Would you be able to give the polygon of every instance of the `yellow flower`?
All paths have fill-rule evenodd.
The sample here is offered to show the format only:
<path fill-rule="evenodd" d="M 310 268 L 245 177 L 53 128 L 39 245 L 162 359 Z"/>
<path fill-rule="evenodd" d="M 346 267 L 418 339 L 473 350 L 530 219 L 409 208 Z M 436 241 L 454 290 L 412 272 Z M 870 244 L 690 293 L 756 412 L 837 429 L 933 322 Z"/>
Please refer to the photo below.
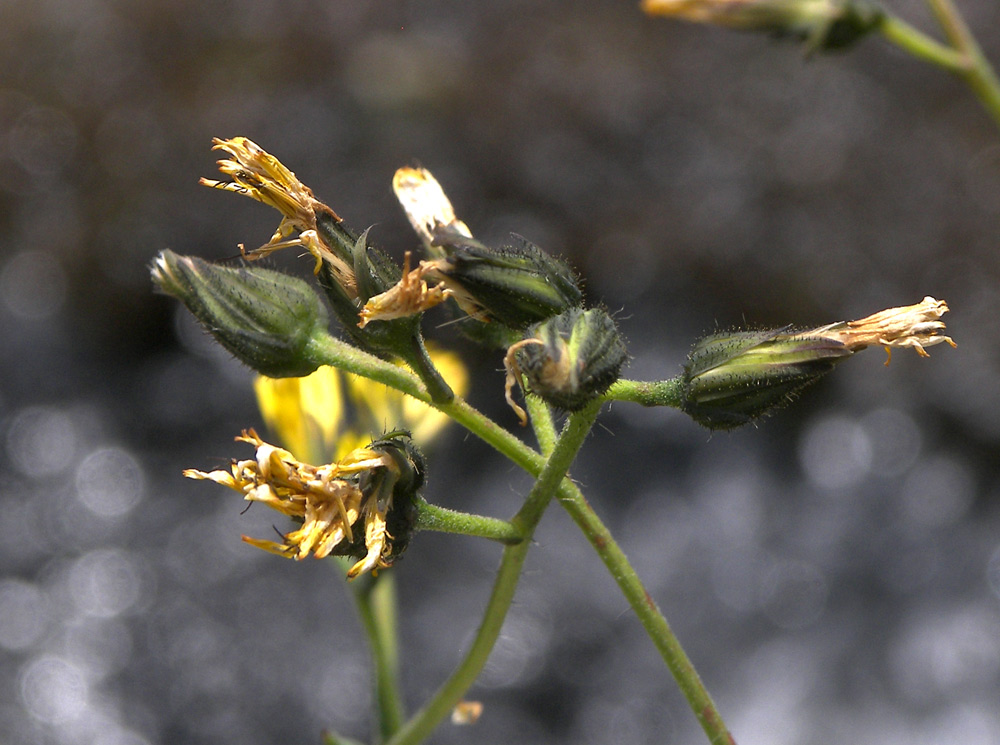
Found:
<path fill-rule="evenodd" d="M 284 535 L 281 542 L 242 537 L 247 543 L 278 555 L 299 560 L 309 556 L 324 558 L 332 554 L 357 556 L 361 559 L 347 572 L 349 579 L 378 568 L 389 567 L 406 546 L 413 521 L 411 499 L 395 499 L 398 484 L 411 498 L 423 482 L 423 459 L 402 433 L 394 433 L 372 443 L 369 447 L 356 449 L 331 464 L 316 466 L 301 462 L 288 451 L 266 443 L 251 428 L 235 439 L 256 446 L 254 459 L 234 461 L 229 469 L 206 472 L 188 468 L 183 474 L 189 478 L 210 480 L 228 487 L 244 495 L 244 499 L 262 503 L 301 522 L 301 527 Z M 388 528 L 395 507 L 394 530 L 400 535 L 393 535 Z"/>
<path fill-rule="evenodd" d="M 329 264 L 339 283 L 346 288 L 356 288 L 353 269 L 337 256 L 321 239 L 317 230 L 317 215 L 322 214 L 338 223 L 342 220 L 331 208 L 314 197 L 313 192 L 276 158 L 244 136 L 226 140 L 213 138 L 213 149 L 226 151 L 232 158 L 218 161 L 219 170 L 233 181 L 223 181 L 201 178 L 199 184 L 244 195 L 277 209 L 284 216 L 267 244 L 253 251 L 243 253 L 249 259 L 260 258 L 280 249 L 293 246 L 304 246 L 316 259 L 315 273 L 318 273 L 324 261 Z M 296 230 L 300 233 L 298 237 L 291 237 Z"/>
<path fill-rule="evenodd" d="M 378 383 L 324 365 L 307 377 L 276 379 L 258 376 L 255 386 L 259 407 L 265 422 L 278 439 L 292 450 L 316 462 L 338 457 L 370 440 L 374 434 L 398 427 L 408 429 L 417 443 L 428 444 L 450 420 L 446 415 L 421 402 Z M 458 396 L 463 396 L 468 389 L 468 373 L 455 353 L 431 350 L 431 359 Z"/>

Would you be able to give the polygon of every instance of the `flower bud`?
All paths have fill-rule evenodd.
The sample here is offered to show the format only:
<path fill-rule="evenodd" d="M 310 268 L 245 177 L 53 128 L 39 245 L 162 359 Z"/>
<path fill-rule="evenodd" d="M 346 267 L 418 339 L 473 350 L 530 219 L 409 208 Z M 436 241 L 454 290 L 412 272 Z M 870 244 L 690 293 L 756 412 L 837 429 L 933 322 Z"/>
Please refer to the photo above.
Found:
<path fill-rule="evenodd" d="M 506 362 L 508 371 L 507 400 L 524 420 L 523 412 L 513 403 L 510 394 L 515 379 L 523 385 L 522 377 L 527 380 L 528 388 L 554 407 L 569 411 L 577 411 L 602 394 L 617 380 L 627 356 L 627 350 L 612 318 L 604 310 L 575 308 L 533 326 L 527 338 L 513 345 L 508 352 Z"/>
<path fill-rule="evenodd" d="M 493 250 L 474 240 L 454 236 L 455 244 L 447 247 L 448 257 L 429 263 L 434 267 L 429 276 L 439 279 L 453 294 L 455 299 L 466 313 L 481 320 L 498 322 L 514 329 L 522 329 L 581 304 L 582 296 L 576 277 L 564 262 L 554 258 L 526 239 L 514 233 L 512 245 Z"/>
<path fill-rule="evenodd" d="M 729 332 L 707 337 L 696 343 L 689 355 L 683 374 L 683 410 L 696 421 L 711 429 L 731 429 L 744 424 L 790 402 L 798 392 L 834 368 L 837 363 L 853 354 L 853 350 L 839 340 L 809 332 L 801 334 L 787 334 L 778 329 L 769 331 Z"/>
<path fill-rule="evenodd" d="M 269 377 L 296 377 L 310 374 L 320 364 L 309 357 L 308 346 L 315 336 L 327 333 L 328 312 L 314 291 L 302 280 L 269 269 L 219 266 L 195 257 L 183 257 L 166 249 L 156 258 L 151 272 L 154 283 L 163 291 L 179 299 L 223 347 L 251 368 Z"/>
<path fill-rule="evenodd" d="M 849 46 L 877 28 L 885 13 L 875 6 L 858 0 L 643 0 L 643 10 L 650 15 L 659 15 L 739 29 L 764 31 L 805 41 L 809 50 L 833 50 Z"/>

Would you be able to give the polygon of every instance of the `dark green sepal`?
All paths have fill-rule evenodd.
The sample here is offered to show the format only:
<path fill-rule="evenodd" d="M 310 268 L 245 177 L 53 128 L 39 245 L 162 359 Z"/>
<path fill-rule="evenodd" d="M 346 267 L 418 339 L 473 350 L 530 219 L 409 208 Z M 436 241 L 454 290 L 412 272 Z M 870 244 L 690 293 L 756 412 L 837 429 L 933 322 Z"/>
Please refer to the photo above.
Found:
<path fill-rule="evenodd" d="M 604 394 L 619 377 L 622 368 L 627 359 L 627 349 L 613 319 L 603 310 L 574 308 L 533 326 L 527 333 L 526 338 L 535 338 L 543 343 L 524 343 L 517 352 L 517 363 L 531 391 L 556 408 L 568 411 L 577 411 L 594 399 Z"/>
<path fill-rule="evenodd" d="M 512 243 L 495 250 L 470 239 L 450 245 L 448 256 L 440 265 L 440 273 L 460 288 L 482 308 L 488 320 L 498 322 L 514 329 L 521 329 L 581 304 L 583 296 L 576 278 L 566 263 L 551 256 L 529 241 L 518 235 L 512 234 Z"/>
<path fill-rule="evenodd" d="M 426 466 L 424 457 L 407 430 L 398 430 L 386 434 L 369 444 L 369 449 L 390 456 L 393 466 L 377 468 L 362 472 L 358 478 L 358 487 L 362 492 L 364 501 L 374 497 L 379 510 L 386 510 L 386 528 L 389 538 L 390 552 L 384 556 L 390 563 L 405 551 L 415 531 L 419 515 L 417 500 L 419 490 L 424 486 Z M 334 550 L 334 554 L 362 559 L 367 553 L 364 531 L 356 530 L 351 543 L 344 542 Z"/>
<path fill-rule="evenodd" d="M 299 377 L 313 372 L 320 364 L 309 355 L 308 345 L 318 335 L 327 333 L 328 313 L 314 290 L 303 280 L 261 267 L 230 267 L 213 264 L 196 257 L 180 256 L 166 249 L 156 258 L 151 272 L 154 283 L 163 291 L 179 299 L 224 348 L 254 370 L 269 377 Z"/>

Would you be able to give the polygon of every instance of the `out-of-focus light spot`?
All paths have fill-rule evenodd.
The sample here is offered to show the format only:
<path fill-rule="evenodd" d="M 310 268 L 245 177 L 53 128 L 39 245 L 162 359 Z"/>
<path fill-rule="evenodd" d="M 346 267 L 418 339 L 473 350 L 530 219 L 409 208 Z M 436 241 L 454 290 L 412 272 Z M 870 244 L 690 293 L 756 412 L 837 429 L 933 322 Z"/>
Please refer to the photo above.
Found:
<path fill-rule="evenodd" d="M 916 703 L 939 702 L 944 696 L 961 700 L 966 689 L 976 689 L 995 680 L 1000 673 L 1000 612 L 994 607 L 982 604 L 946 611 L 938 611 L 917 617 L 902 634 L 890 653 L 891 668 L 897 688 Z"/>
<path fill-rule="evenodd" d="M 809 479 L 818 486 L 829 489 L 839 489 L 851 487 L 861 482 L 868 474 L 873 462 L 873 450 L 871 441 L 865 429 L 851 419 L 838 416 L 826 416 L 814 421 L 804 434 L 799 447 L 800 462 Z"/>
<path fill-rule="evenodd" d="M 818 567 L 809 562 L 801 561 L 786 561 L 775 564 L 764 579 L 762 589 L 762 599 L 763 609 L 768 618 L 780 628 L 792 630 L 806 628 L 819 619 L 825 610 L 828 593 L 828 585 L 825 577 Z"/>
<path fill-rule="evenodd" d="M 987 566 L 986 574 L 988 582 L 994 594 L 1000 598 L 1000 546 L 993 552 L 993 553 L 988 561 Z"/>
<path fill-rule="evenodd" d="M 354 96 L 370 105 L 385 108 L 395 108 L 438 100 L 454 88 L 460 72 L 461 57 L 454 54 L 461 47 L 460 40 L 423 37 L 417 34 L 371 35 L 357 46 L 347 65 L 345 79 Z"/>
<path fill-rule="evenodd" d="M 790 641 L 774 641 L 761 646 L 741 664 L 740 688 L 741 694 L 739 702 L 727 716 L 727 721 L 733 731 L 739 733 L 740 743 L 766 743 L 770 745 L 793 745 L 807 740 L 806 734 L 809 718 L 804 703 L 816 689 L 818 682 L 824 678 L 816 651 Z"/>
<path fill-rule="evenodd" d="M 70 592 L 78 608 L 87 615 L 103 618 L 111 618 L 127 611 L 137 603 L 142 593 L 142 579 L 134 558 L 124 551 L 109 549 L 103 549 L 87 553 L 75 562 L 70 573 Z"/>
<path fill-rule="evenodd" d="M 762 579 L 768 576 L 773 559 L 759 551 L 749 547 L 743 547 L 728 552 L 717 554 L 713 560 L 710 571 L 710 579 L 713 592 L 719 600 L 732 609 L 742 613 L 748 613 L 759 608 L 762 600 L 761 585 Z"/>
<path fill-rule="evenodd" d="M 43 637 L 48 627 L 48 618 L 49 608 L 45 595 L 34 585 L 23 581 L 7 579 L 0 582 L 0 647 L 13 651 L 23 650 L 30 647 Z"/>
<path fill-rule="evenodd" d="M 921 435 L 916 423 L 910 415 L 902 411 L 894 409 L 877 409 L 863 418 L 861 424 L 868 433 L 873 451 L 873 471 L 879 475 L 890 477 L 905 473 L 915 462 L 921 451 L 922 443 Z"/>
<path fill-rule="evenodd" d="M 907 478 L 899 491 L 900 506 L 905 518 L 913 524 L 932 528 L 953 524 L 965 514 L 974 500 L 976 488 L 974 477 L 968 464 L 953 457 L 939 456 L 918 465 Z"/>
<path fill-rule="evenodd" d="M 95 738 L 91 741 L 91 745 L 149 745 L 149 740 L 139 734 L 127 729 L 117 728 L 111 728 L 111 729 L 98 733 Z"/>
<path fill-rule="evenodd" d="M 10 154 L 26 171 L 35 175 L 47 176 L 56 173 L 66 166 L 73 157 L 77 140 L 77 132 L 73 121 L 62 111 L 46 107 L 34 107 L 24 112 L 11 128 L 7 143 Z"/>
<path fill-rule="evenodd" d="M 133 649 L 132 635 L 123 621 L 91 618 L 76 622 L 66 630 L 65 646 L 66 656 L 86 669 L 90 681 L 103 679 L 122 671 L 128 665 Z"/>
<path fill-rule="evenodd" d="M 21 473 L 33 477 L 56 475 L 68 469 L 72 464 L 78 445 L 78 434 L 71 417 L 56 408 L 44 407 L 30 407 L 21 410 L 15 415 L 7 434 L 7 451 L 12 462 Z"/>
<path fill-rule="evenodd" d="M 45 655 L 31 661 L 24 669 L 20 677 L 21 698 L 26 709 L 36 718 L 48 724 L 57 725 L 76 718 L 86 710 L 88 695 L 88 687 L 83 670 L 60 657 Z"/>
<path fill-rule="evenodd" d="M 551 623 L 536 614 L 523 613 L 507 619 L 502 633 L 478 683 L 488 687 L 500 687 L 526 683 L 542 672 L 552 637 Z"/>
<path fill-rule="evenodd" d="M 52 317 L 61 309 L 65 302 L 67 281 L 65 273 L 56 258 L 48 251 L 41 249 L 20 251 L 5 262 L 0 272 L 0 295 L 4 304 L 13 315 L 23 320 L 42 320 Z"/>
<path fill-rule="evenodd" d="M 100 448 L 85 457 L 76 471 L 76 485 L 79 498 L 83 504 L 96 514 L 105 517 L 119 517 L 131 511 L 144 496 L 145 482 L 145 475 L 139 463 L 128 451 L 116 447 Z"/>

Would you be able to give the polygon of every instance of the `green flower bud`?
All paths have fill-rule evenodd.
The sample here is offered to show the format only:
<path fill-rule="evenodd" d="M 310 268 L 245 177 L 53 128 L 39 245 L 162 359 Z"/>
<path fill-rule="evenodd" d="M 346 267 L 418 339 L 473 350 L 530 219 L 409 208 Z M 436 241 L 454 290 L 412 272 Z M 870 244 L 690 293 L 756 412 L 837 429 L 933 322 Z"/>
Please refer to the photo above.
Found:
<path fill-rule="evenodd" d="M 183 257 L 166 249 L 155 259 L 151 272 L 153 281 L 161 290 L 179 299 L 223 347 L 251 368 L 268 377 L 299 377 L 313 372 L 320 364 L 309 357 L 308 348 L 314 336 L 327 333 L 328 313 L 314 291 L 302 280 L 269 269 L 219 266 L 195 257 Z"/>
<path fill-rule="evenodd" d="M 515 329 L 521 329 L 581 304 L 582 294 L 575 276 L 564 262 L 554 258 L 524 238 L 514 234 L 512 245 L 493 250 L 471 239 L 454 236 L 455 244 L 446 248 L 448 256 L 430 263 L 434 267 L 431 276 L 439 279 L 453 293 L 456 300 L 467 313 L 482 320 L 495 321 Z"/>
<path fill-rule="evenodd" d="M 846 48 L 878 28 L 884 18 L 884 11 L 872 4 L 859 0 L 643 0 L 642 7 L 649 15 L 659 15 L 746 30 L 764 31 L 781 37 L 788 37 L 805 42 L 808 51 L 825 51 Z"/>
<path fill-rule="evenodd" d="M 521 413 L 510 397 L 513 379 L 526 378 L 529 389 L 556 408 L 575 412 L 605 392 L 616 381 L 627 358 L 627 350 L 612 318 L 603 310 L 574 308 L 532 327 L 527 338 L 512 346 L 507 354 L 508 380 L 508 402 Z"/>
<path fill-rule="evenodd" d="M 799 334 L 788 334 L 780 330 L 740 332 L 736 331 L 709 336 L 697 342 L 690 352 L 683 374 L 683 410 L 696 421 L 711 429 L 731 429 L 744 424 L 790 402 L 801 390 L 833 369 L 837 363 L 853 354 L 853 350 L 841 341 L 822 334 L 823 328 Z"/>

